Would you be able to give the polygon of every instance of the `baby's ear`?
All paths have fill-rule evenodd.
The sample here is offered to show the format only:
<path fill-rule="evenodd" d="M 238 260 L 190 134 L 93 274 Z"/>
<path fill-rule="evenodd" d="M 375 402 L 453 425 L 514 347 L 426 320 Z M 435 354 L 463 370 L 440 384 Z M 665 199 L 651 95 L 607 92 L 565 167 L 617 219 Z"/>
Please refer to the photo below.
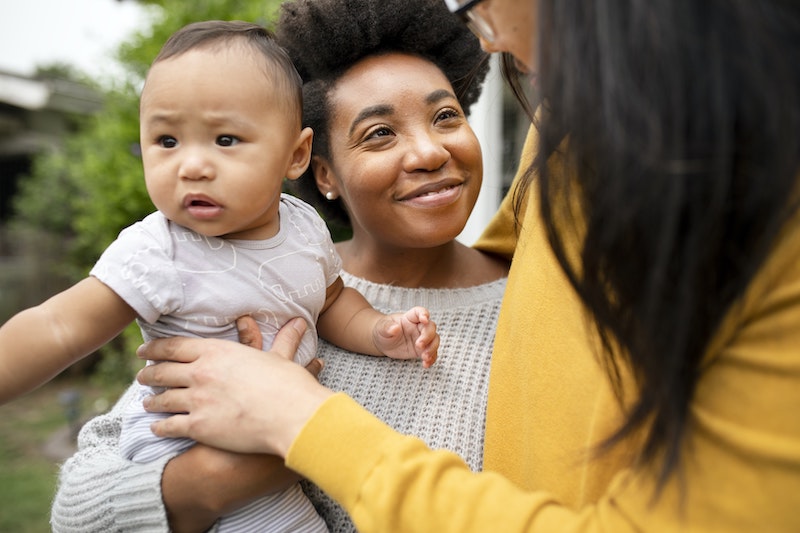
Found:
<path fill-rule="evenodd" d="M 313 138 L 313 130 L 307 126 L 300 133 L 294 146 L 289 166 L 286 173 L 286 177 L 291 180 L 298 179 L 307 169 L 311 159 L 312 144 Z"/>

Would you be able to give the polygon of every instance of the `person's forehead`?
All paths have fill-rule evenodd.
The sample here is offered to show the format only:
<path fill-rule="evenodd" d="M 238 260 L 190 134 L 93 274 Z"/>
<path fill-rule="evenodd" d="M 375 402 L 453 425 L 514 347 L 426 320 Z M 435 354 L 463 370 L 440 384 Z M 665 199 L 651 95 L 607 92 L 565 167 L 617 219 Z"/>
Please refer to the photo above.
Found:
<path fill-rule="evenodd" d="M 350 92 L 353 88 L 374 87 L 385 85 L 391 86 L 398 83 L 402 85 L 422 85 L 439 84 L 452 90 L 452 85 L 440 67 L 427 58 L 405 53 L 394 52 L 385 54 L 368 56 L 351 65 L 337 80 L 334 91 L 337 95 Z"/>

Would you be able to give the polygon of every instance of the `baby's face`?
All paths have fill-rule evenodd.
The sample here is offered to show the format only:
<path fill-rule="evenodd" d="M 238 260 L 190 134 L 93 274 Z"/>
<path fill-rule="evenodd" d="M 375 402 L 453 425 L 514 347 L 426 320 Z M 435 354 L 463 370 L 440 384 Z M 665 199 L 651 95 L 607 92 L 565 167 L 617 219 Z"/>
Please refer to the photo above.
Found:
<path fill-rule="evenodd" d="M 264 73 L 263 59 L 248 50 L 196 49 L 154 64 L 147 77 L 140 104 L 140 137 L 146 185 L 154 205 L 171 220 L 205 235 L 245 239 L 264 239 L 276 234 L 279 226 L 278 209 L 281 184 L 291 163 L 300 128 L 289 106 L 280 100 L 287 97 L 277 90 Z"/>

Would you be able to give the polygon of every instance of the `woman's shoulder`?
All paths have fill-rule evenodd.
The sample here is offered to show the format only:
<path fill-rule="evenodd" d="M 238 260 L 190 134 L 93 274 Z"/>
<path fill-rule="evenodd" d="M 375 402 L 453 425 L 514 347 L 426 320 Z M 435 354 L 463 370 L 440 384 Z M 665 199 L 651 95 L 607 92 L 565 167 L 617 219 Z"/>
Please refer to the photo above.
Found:
<path fill-rule="evenodd" d="M 508 277 L 511 261 L 501 256 L 475 249 L 469 249 L 477 255 L 475 262 L 480 270 L 488 280 L 494 280 Z"/>
<path fill-rule="evenodd" d="M 453 276 L 457 281 L 458 286 L 465 287 L 472 287 L 507 278 L 510 267 L 510 260 L 499 255 L 463 245 L 460 242 Z"/>

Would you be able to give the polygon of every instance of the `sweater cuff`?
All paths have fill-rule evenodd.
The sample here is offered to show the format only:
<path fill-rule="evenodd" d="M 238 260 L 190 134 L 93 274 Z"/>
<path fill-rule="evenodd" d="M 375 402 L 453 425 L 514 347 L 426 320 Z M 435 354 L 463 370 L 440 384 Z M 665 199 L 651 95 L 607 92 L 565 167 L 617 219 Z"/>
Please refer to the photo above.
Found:
<path fill-rule="evenodd" d="M 166 510 L 162 499 L 161 482 L 165 465 L 178 454 L 170 454 L 157 460 L 120 471 L 117 481 L 109 495 L 109 501 L 115 511 L 116 523 L 121 531 L 169 531 Z"/>
<path fill-rule="evenodd" d="M 287 466 L 306 477 L 335 499 L 350 513 L 359 499 L 359 493 L 365 481 L 381 458 L 387 442 L 400 436 L 393 429 L 372 415 L 354 400 L 343 393 L 336 393 L 324 402 L 305 425 L 287 453 L 286 462 Z M 349 475 L 341 476 L 346 471 Z"/>

